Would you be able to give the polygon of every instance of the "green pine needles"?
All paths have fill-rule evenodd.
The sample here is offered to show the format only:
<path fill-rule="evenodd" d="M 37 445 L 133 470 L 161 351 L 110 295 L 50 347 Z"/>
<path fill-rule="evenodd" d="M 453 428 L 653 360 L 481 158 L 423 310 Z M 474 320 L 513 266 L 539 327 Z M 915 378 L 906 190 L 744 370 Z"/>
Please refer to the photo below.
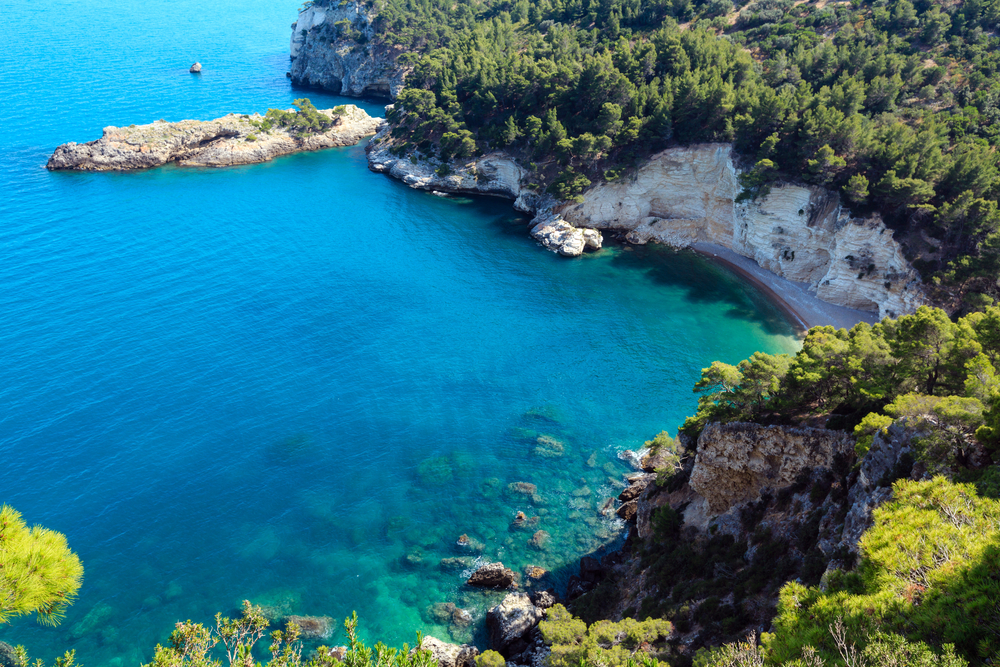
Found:
<path fill-rule="evenodd" d="M 56 625 L 63 618 L 66 609 L 74 600 L 82 582 L 83 567 L 79 559 L 69 548 L 63 534 L 39 526 L 27 527 L 20 513 L 4 504 L 0 509 L 0 624 L 22 615 L 36 613 L 39 624 Z"/>

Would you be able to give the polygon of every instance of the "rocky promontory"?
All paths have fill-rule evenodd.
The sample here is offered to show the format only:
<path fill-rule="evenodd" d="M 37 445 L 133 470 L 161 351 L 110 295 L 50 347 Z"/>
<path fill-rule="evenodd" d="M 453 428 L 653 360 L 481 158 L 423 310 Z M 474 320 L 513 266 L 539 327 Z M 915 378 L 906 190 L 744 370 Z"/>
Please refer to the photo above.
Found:
<path fill-rule="evenodd" d="M 258 163 L 296 152 L 357 144 L 363 138 L 375 133 L 382 119 L 372 117 L 354 104 L 317 112 L 330 119 L 330 127 L 321 131 L 304 132 L 272 123 L 260 114 L 246 115 L 232 114 L 210 121 L 186 120 L 175 122 L 158 121 L 149 124 L 124 127 L 106 126 L 100 139 L 85 143 L 72 142 L 58 146 L 46 165 L 49 170 L 118 171 L 150 168 L 172 162 L 186 166 L 210 166 L 217 167 Z"/>

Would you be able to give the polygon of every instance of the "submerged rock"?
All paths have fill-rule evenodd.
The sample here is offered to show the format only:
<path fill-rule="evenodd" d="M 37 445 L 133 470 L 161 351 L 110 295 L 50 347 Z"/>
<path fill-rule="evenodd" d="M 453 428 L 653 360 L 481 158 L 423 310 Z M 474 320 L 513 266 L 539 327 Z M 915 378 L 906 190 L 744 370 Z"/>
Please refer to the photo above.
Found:
<path fill-rule="evenodd" d="M 524 482 L 516 482 L 508 485 L 507 488 L 510 493 L 532 496 L 537 495 L 537 486 L 533 484 Z"/>
<path fill-rule="evenodd" d="M 286 626 L 293 623 L 298 626 L 304 639 L 328 639 L 333 635 L 334 623 L 332 617 L 322 616 L 305 616 L 291 615 L 286 618 Z"/>
<path fill-rule="evenodd" d="M 539 530 L 534 533 L 528 544 L 532 548 L 538 550 L 545 550 L 548 548 L 548 544 L 550 540 L 550 535 L 547 531 Z"/>
<path fill-rule="evenodd" d="M 503 589 L 509 588 L 515 585 L 516 575 L 514 571 L 506 567 L 500 562 L 483 565 L 470 576 L 467 582 L 468 585 L 482 588 Z"/>

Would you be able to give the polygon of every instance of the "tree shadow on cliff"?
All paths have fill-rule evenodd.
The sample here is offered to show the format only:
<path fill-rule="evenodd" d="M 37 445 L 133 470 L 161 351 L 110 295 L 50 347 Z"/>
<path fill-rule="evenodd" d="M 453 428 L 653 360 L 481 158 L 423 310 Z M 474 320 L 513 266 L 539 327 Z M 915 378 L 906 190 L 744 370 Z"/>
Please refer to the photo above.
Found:
<path fill-rule="evenodd" d="M 629 250 L 618 253 L 612 261 L 612 265 L 621 270 L 642 271 L 653 284 L 683 290 L 683 298 L 694 306 L 712 304 L 723 304 L 728 307 L 724 314 L 730 318 L 759 324 L 769 335 L 794 335 L 795 329 L 769 297 L 753 285 L 729 270 L 691 251 L 678 251 L 665 246 L 652 244 L 643 246 L 626 246 Z"/>

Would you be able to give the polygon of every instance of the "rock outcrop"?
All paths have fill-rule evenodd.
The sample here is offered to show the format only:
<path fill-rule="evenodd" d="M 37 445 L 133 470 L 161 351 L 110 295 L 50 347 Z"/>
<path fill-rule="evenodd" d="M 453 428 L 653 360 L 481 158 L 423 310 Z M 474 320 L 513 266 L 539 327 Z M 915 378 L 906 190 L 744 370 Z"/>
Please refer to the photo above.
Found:
<path fill-rule="evenodd" d="M 802 470 L 831 466 L 835 456 L 849 454 L 853 449 L 854 441 L 845 432 L 814 428 L 797 428 L 781 426 L 763 426 L 751 423 L 734 422 L 729 424 L 712 423 L 706 426 L 698 440 L 698 449 L 689 483 L 691 488 L 705 499 L 710 513 L 716 515 L 725 512 L 735 505 L 757 499 L 765 488 L 777 489 L 791 485 Z"/>
<path fill-rule="evenodd" d="M 375 32 L 372 24 L 377 10 L 374 6 L 357 0 L 342 2 L 320 0 L 303 10 L 293 24 L 290 48 L 291 65 L 289 75 L 294 84 L 322 88 L 337 94 L 356 97 L 375 96 L 393 99 L 402 89 L 405 76 L 413 69 L 395 62 L 404 49 L 384 45 L 375 40 Z"/>
<path fill-rule="evenodd" d="M 439 667 L 475 667 L 475 659 L 478 654 L 478 649 L 474 646 L 466 644 L 460 645 L 448 643 L 429 635 L 423 637 L 419 649 L 429 651 L 433 661 Z M 419 650 L 416 647 L 413 651 Z"/>
<path fill-rule="evenodd" d="M 543 610 L 535 606 L 526 593 L 513 593 L 507 595 L 501 603 L 491 608 L 487 613 L 487 626 L 490 637 L 490 646 L 506 658 L 511 658 L 523 652 L 529 646 L 529 634 L 545 616 Z"/>
<path fill-rule="evenodd" d="M 457 193 L 491 195 L 515 200 L 515 208 L 523 212 L 535 214 L 530 223 L 532 236 L 546 248 L 565 256 L 576 257 L 587 251 L 600 249 L 603 241 L 600 231 L 572 226 L 552 210 L 558 202 L 551 197 L 539 195 L 523 185 L 528 173 L 509 154 L 499 151 L 476 158 L 457 158 L 444 163 L 435 159 L 418 159 L 412 151 L 400 152 L 400 147 L 392 140 L 387 126 L 374 137 L 367 146 L 369 167 L 373 171 L 387 174 L 414 188 L 439 193 Z"/>
<path fill-rule="evenodd" d="M 494 563 L 489 563 L 480 567 L 471 575 L 467 581 L 468 585 L 476 587 L 496 589 L 504 589 L 512 587 L 515 583 L 517 576 L 515 572 L 509 568 L 504 567 L 503 563 L 498 562 Z"/>
<path fill-rule="evenodd" d="M 910 267 L 892 234 L 878 217 L 854 218 L 841 204 L 837 195 L 822 188 L 788 184 L 775 186 L 768 195 L 754 202 L 738 204 L 734 201 L 740 190 L 730 144 L 704 144 L 665 150 L 652 156 L 631 178 L 599 183 L 584 193 L 584 202 L 563 207 L 560 212 L 569 225 L 626 231 L 630 243 L 655 241 L 683 248 L 699 242 L 717 243 L 757 262 L 761 267 L 789 280 L 808 284 L 818 298 L 833 304 L 893 317 L 912 312 L 926 301 L 917 272 Z"/>
<path fill-rule="evenodd" d="M 187 120 L 176 122 L 158 121 L 150 124 L 125 127 L 105 127 L 101 139 L 81 144 L 72 142 L 58 146 L 46 165 L 51 170 L 113 171 L 151 168 L 171 162 L 187 166 L 228 166 L 264 162 L 278 156 L 303 151 L 357 144 L 363 137 L 373 135 L 382 119 L 372 117 L 353 104 L 340 108 L 320 111 L 336 122 L 330 129 L 301 137 L 280 127 L 262 128 L 260 124 L 265 118 L 259 114 L 247 115 L 232 114 L 210 121 Z"/>

